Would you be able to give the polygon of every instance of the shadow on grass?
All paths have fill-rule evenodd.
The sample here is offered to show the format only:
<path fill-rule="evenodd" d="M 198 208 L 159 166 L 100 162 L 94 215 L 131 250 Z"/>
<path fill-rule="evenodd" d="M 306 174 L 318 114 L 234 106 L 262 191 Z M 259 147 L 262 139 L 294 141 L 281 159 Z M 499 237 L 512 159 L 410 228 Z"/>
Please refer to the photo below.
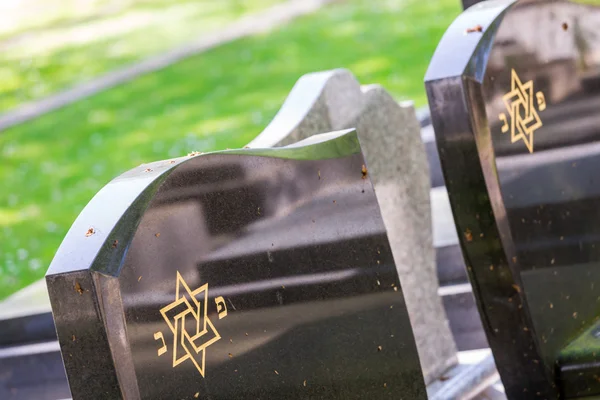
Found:
<path fill-rule="evenodd" d="M 459 2 L 455 0 L 384 2 L 357 0 L 331 6 L 312 16 L 304 17 L 270 34 L 240 40 L 210 51 L 14 128 L 0 134 L 3 167 L 0 171 L 0 298 L 44 275 L 50 260 L 75 217 L 99 189 L 117 175 L 141 163 L 184 155 L 191 151 L 204 151 L 244 146 L 260 132 L 273 117 L 296 80 L 305 73 L 340 67 L 352 69 L 363 83 L 381 83 L 399 98 L 414 99 L 419 107 L 425 104 L 423 77 L 430 58 L 445 29 L 459 12 Z"/>

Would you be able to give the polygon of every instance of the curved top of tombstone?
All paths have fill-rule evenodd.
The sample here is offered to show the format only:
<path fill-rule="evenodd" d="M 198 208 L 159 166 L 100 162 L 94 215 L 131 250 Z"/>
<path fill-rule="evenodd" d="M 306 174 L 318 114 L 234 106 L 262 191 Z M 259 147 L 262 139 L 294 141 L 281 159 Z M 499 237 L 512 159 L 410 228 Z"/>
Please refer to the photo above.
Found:
<path fill-rule="evenodd" d="M 305 74 L 295 84 L 279 111 L 269 125 L 253 140 L 247 146 L 253 148 L 267 148 L 295 142 L 317 132 L 327 132 L 335 129 L 346 121 L 354 119 L 362 108 L 363 101 L 360 85 L 352 73 L 344 69 L 336 69 Z"/>
<path fill-rule="evenodd" d="M 425 78 L 434 130 L 459 236 L 490 344 L 509 398 L 521 398 L 524 389 L 545 398 L 570 397 L 600 394 L 600 386 L 594 378 L 600 358 L 600 344 L 587 340 L 597 327 L 599 290 L 596 283 L 600 250 L 599 184 L 597 178 L 600 167 L 600 123 L 597 112 L 600 101 L 600 7 L 580 2 L 529 0 L 482 1 L 458 17 L 445 34 L 435 52 Z"/>
<path fill-rule="evenodd" d="M 51 275 L 81 270 L 90 269 L 109 275 L 117 276 L 131 237 L 112 237 L 115 230 L 121 234 L 133 235 L 141 217 L 160 185 L 167 184 L 170 175 L 177 171 L 188 168 L 197 163 L 194 159 L 200 157 L 208 163 L 214 158 L 224 155 L 230 156 L 241 155 L 249 156 L 286 158 L 298 160 L 313 160 L 346 156 L 361 152 L 355 130 L 347 130 L 320 134 L 286 147 L 274 149 L 252 149 L 248 148 L 201 153 L 194 152 L 185 157 L 166 160 L 141 165 L 124 173 L 111 181 L 95 195 L 82 211 L 72 225 L 52 260 L 46 275 Z M 104 252 L 113 253 L 107 260 Z M 113 249 L 114 240 L 119 241 Z"/>
<path fill-rule="evenodd" d="M 517 0 L 487 0 L 479 3 L 471 7 L 457 17 L 445 33 L 439 43 L 429 65 L 425 78 L 425 82 L 456 76 L 467 76 L 481 81 L 488 59 L 490 50 L 496 33 L 503 16 Z"/>

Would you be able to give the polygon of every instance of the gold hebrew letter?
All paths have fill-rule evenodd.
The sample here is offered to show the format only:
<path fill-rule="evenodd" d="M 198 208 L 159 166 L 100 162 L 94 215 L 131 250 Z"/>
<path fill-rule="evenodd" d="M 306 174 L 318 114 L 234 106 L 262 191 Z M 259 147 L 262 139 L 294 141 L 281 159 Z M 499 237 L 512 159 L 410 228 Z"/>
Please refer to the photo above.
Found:
<path fill-rule="evenodd" d="M 227 316 L 227 309 L 225 301 L 223 297 L 219 296 L 220 297 L 215 298 L 215 303 L 217 307 L 217 310 L 219 314 L 219 319 L 221 319 Z"/>
<path fill-rule="evenodd" d="M 502 133 L 504 133 L 508 132 L 509 128 L 506 116 L 503 112 L 499 115 L 499 119 L 503 122 L 502 131 Z"/>
<path fill-rule="evenodd" d="M 539 111 L 542 111 L 546 109 L 546 105 L 545 98 L 544 94 L 540 91 L 541 92 L 537 92 L 536 95 L 538 106 Z"/>
<path fill-rule="evenodd" d="M 162 341 L 163 346 L 162 347 L 158 349 L 158 357 L 167 352 L 167 349 L 162 332 L 157 332 L 155 333 L 154 334 L 154 339 L 157 340 L 161 339 Z"/>

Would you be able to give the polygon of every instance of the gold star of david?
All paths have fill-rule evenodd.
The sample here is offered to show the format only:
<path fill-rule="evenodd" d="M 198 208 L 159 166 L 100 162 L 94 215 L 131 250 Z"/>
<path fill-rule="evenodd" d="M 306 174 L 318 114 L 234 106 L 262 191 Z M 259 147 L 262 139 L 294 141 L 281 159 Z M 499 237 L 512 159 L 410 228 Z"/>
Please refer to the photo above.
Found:
<path fill-rule="evenodd" d="M 511 91 L 502 97 L 511 119 L 510 127 L 512 143 L 522 140 L 525 144 L 530 153 L 533 153 L 534 145 L 534 132 L 543 125 L 538 113 L 534 104 L 533 81 L 529 81 L 523 84 L 514 69 L 512 69 L 511 76 Z M 540 112 L 546 108 L 545 99 L 541 91 L 536 93 L 537 103 Z M 503 122 L 502 131 L 504 133 L 510 130 L 505 113 L 501 113 L 498 118 Z"/>
<path fill-rule="evenodd" d="M 175 300 L 159 311 L 173 334 L 173 368 L 190 359 L 203 378 L 205 374 L 205 360 L 207 347 L 219 340 L 221 337 L 208 316 L 208 284 L 205 284 L 193 291 L 188 286 L 179 272 L 177 274 Z M 157 341 L 160 337 L 163 341 L 163 347 L 158 350 L 158 356 L 164 354 L 167 350 L 162 333 L 157 331 L 154 336 Z M 221 300 L 223 308 L 225 305 L 224 300 L 220 297 L 214 301 L 219 305 Z M 226 316 L 226 307 L 224 312 L 220 313 L 219 318 Z"/>

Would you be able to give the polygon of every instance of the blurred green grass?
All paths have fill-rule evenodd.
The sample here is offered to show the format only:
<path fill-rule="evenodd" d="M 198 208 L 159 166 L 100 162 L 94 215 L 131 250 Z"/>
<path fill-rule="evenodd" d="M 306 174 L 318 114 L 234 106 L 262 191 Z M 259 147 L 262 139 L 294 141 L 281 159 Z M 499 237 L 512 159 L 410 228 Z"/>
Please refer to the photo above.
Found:
<path fill-rule="evenodd" d="M 244 146 L 268 124 L 299 77 L 308 72 L 344 67 L 353 71 L 362 83 L 380 83 L 400 99 L 413 99 L 418 107 L 426 104 L 423 77 L 431 56 L 445 30 L 460 11 L 459 0 L 404 0 L 394 1 L 350 0 L 330 5 L 313 15 L 301 18 L 273 32 L 236 41 L 191 58 L 172 66 L 0 133 L 3 166 L 0 170 L 0 298 L 42 277 L 64 235 L 80 211 L 99 189 L 117 175 L 141 163 L 182 155 L 194 150 L 203 151 Z"/>
<path fill-rule="evenodd" d="M 28 13 L 20 9 L 12 12 L 16 21 L 14 25 L 10 24 L 10 13 L 0 14 L 0 112 L 13 108 L 20 103 L 40 98 L 146 57 L 192 40 L 203 34 L 222 27 L 243 15 L 263 9 L 283 0 L 132 0 L 119 2 L 104 0 L 89 1 L 73 0 L 27 0 L 33 9 Z"/>

